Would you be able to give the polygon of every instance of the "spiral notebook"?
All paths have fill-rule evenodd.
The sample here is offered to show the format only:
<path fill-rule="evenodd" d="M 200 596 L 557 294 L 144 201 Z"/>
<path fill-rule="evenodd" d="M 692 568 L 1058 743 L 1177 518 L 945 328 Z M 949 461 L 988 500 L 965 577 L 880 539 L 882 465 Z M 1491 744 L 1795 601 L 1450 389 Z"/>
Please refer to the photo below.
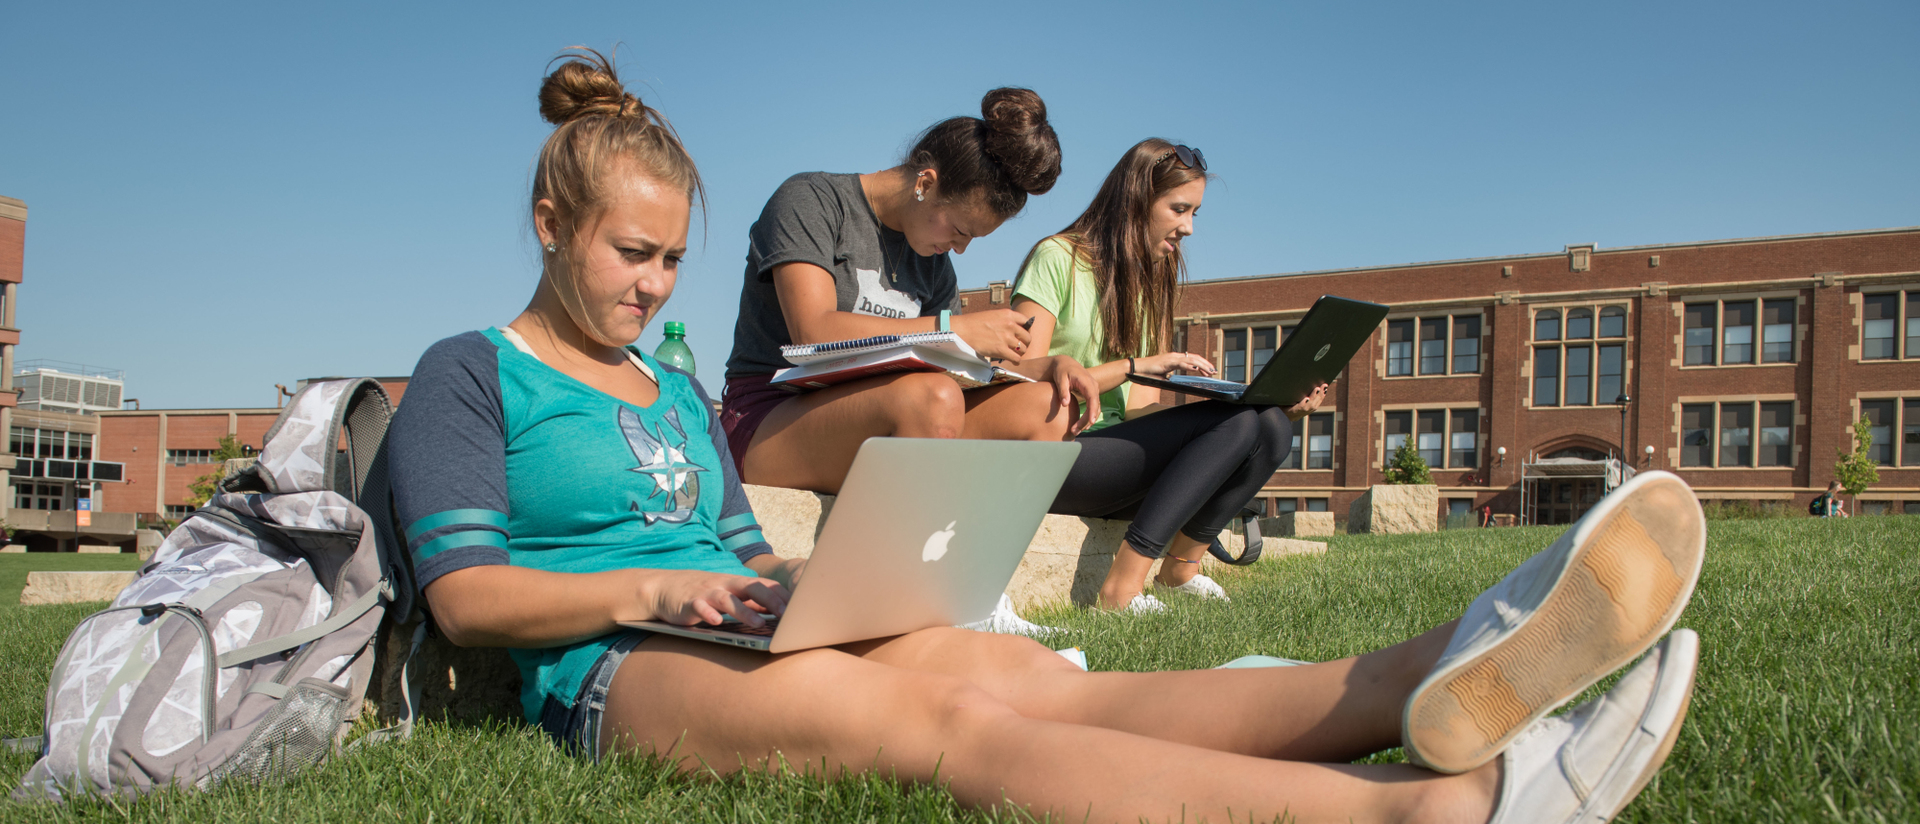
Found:
<path fill-rule="evenodd" d="M 796 366 L 776 372 L 771 383 L 789 390 L 799 392 L 823 388 L 840 383 L 903 372 L 945 372 L 965 390 L 1013 382 L 1027 382 L 1031 379 L 990 363 L 951 331 L 880 336 L 819 344 L 782 346 L 782 355 Z"/>

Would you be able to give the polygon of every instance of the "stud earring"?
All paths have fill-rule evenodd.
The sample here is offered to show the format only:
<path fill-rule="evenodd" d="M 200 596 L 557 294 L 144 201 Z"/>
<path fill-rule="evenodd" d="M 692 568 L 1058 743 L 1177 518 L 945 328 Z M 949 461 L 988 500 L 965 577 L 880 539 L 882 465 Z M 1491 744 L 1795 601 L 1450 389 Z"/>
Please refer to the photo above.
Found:
<path fill-rule="evenodd" d="M 916 197 L 916 201 L 924 202 L 924 194 L 922 190 L 916 189 L 915 195 Z"/>
<path fill-rule="evenodd" d="M 557 243 L 549 242 L 544 246 L 546 253 L 557 253 Z"/>

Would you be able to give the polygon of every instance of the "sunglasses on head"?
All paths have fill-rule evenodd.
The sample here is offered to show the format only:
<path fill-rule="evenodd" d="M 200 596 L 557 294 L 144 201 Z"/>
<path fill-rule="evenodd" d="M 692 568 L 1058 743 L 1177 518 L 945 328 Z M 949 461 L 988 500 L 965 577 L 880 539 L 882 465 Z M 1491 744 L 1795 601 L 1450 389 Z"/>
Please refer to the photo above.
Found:
<path fill-rule="evenodd" d="M 1207 165 L 1203 153 L 1199 150 L 1183 145 L 1175 145 L 1173 155 L 1185 166 L 1190 169 L 1202 172 L 1207 171 Z"/>

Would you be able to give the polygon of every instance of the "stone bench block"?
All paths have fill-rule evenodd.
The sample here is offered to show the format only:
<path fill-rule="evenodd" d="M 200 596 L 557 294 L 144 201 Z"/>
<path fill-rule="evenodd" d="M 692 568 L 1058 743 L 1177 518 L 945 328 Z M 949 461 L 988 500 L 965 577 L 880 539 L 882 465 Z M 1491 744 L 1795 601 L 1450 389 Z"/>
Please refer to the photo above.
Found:
<path fill-rule="evenodd" d="M 1297 511 L 1260 519 L 1263 535 L 1278 537 L 1309 537 L 1330 536 L 1335 534 L 1335 520 L 1332 512 L 1313 512 Z"/>
<path fill-rule="evenodd" d="M 26 545 L 13 544 L 9 544 L 0 548 L 0 553 L 24 553 L 28 551 Z"/>
<path fill-rule="evenodd" d="M 136 551 L 142 562 L 150 561 L 164 540 L 164 536 L 157 530 L 151 529 L 138 529 L 136 533 Z"/>
<path fill-rule="evenodd" d="M 519 723 L 524 717 L 519 695 L 522 681 L 518 667 L 504 648 L 460 648 L 436 633 L 427 638 L 408 668 L 418 687 L 415 719 L 454 719 L 472 722 L 490 719 Z M 405 702 L 400 672 L 414 632 L 414 624 L 389 624 L 384 627 L 378 642 L 376 663 L 363 712 L 383 726 L 398 721 Z"/>
<path fill-rule="evenodd" d="M 79 544 L 77 547 L 77 552 L 87 554 L 118 554 L 122 552 L 118 546 L 92 544 Z"/>
<path fill-rule="evenodd" d="M 136 577 L 134 571 L 35 571 L 28 573 L 26 584 L 20 596 L 20 603 L 24 605 L 76 603 L 113 600 Z"/>
<path fill-rule="evenodd" d="M 1435 485 L 1374 485 L 1350 506 L 1348 532 L 1352 534 L 1402 534 L 1435 532 L 1438 528 L 1439 495 Z"/>

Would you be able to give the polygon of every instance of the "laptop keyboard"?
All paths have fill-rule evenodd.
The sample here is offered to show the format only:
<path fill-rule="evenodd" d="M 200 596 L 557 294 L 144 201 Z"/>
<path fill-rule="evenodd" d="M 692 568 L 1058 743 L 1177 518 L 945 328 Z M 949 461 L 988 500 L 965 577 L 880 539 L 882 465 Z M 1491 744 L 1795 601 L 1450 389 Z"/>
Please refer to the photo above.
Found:
<path fill-rule="evenodd" d="M 1166 378 L 1169 382 L 1178 384 L 1219 391 L 1234 392 L 1242 392 L 1246 389 L 1245 385 L 1238 382 L 1194 376 L 1180 375 L 1171 375 Z"/>
<path fill-rule="evenodd" d="M 738 621 L 729 621 L 718 625 L 707 623 L 694 624 L 695 628 L 705 629 L 736 634 L 760 637 L 771 637 L 778 627 L 779 617 L 775 616 L 765 616 L 765 625 L 757 628 Z"/>

